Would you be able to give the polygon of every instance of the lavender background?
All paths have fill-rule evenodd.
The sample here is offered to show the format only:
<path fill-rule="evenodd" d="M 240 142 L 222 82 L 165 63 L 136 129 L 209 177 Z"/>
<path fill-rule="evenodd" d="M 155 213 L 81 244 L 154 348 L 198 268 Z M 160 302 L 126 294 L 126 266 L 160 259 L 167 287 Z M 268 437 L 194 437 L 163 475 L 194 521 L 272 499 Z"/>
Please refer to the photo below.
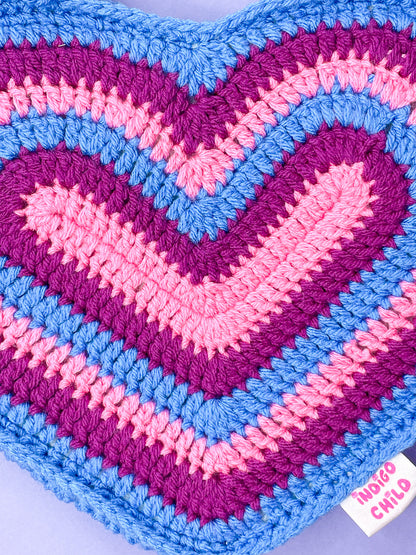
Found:
<path fill-rule="evenodd" d="M 0 452 L 0 554 L 11 555 L 150 555 L 154 553 L 130 545 L 120 536 L 114 534 L 70 504 L 63 503 L 14 463 L 8 462 Z M 389 555 L 412 555 L 416 554 L 412 526 L 416 519 L 416 502 L 413 502 L 405 512 L 371 538 L 367 538 L 358 527 L 338 506 L 297 536 L 270 554 L 282 555 Z M 249 0 L 121 0 L 125 5 L 139 8 L 148 13 L 197 20 L 214 20 L 239 10 L 251 3 Z M 416 464 L 416 445 L 405 452 Z"/>

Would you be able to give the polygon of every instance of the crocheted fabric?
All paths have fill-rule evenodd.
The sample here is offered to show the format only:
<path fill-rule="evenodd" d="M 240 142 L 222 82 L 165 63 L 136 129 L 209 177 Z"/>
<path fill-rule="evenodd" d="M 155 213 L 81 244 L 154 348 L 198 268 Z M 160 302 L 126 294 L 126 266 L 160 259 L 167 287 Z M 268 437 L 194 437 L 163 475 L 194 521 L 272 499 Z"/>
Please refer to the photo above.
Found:
<path fill-rule="evenodd" d="M 170 554 L 260 554 L 287 540 L 366 481 L 381 463 L 416 441 L 416 25 L 416 1 L 315 0 L 263 1 L 220 21 L 202 24 L 152 16 L 120 6 L 89 0 L 1 0 L 0 15 L 0 448 L 63 499 L 70 501 L 131 541 Z"/>

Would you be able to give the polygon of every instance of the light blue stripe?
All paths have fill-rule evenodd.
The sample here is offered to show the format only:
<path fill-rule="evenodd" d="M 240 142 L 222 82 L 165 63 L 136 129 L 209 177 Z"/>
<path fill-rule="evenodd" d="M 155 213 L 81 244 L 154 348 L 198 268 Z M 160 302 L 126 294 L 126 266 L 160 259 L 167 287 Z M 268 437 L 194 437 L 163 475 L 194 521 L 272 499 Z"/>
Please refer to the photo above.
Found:
<path fill-rule="evenodd" d="M 194 523 L 194 533 L 177 535 L 166 533 L 167 521 L 158 526 L 157 518 L 167 514 L 153 503 L 144 523 L 124 508 L 119 500 L 107 498 L 101 491 L 95 492 L 82 480 L 76 478 L 71 471 L 44 460 L 41 446 L 32 447 L 30 434 L 17 441 L 12 424 L 6 424 L 0 435 L 0 446 L 8 456 L 26 468 L 60 497 L 72 501 L 114 530 L 121 531 L 128 539 L 170 554 L 180 552 L 184 555 L 226 553 L 238 555 L 256 555 L 269 550 L 288 539 L 340 501 L 353 489 L 366 481 L 381 463 L 415 441 L 416 382 L 414 378 L 406 378 L 407 391 L 395 391 L 395 401 L 384 401 L 384 412 L 371 411 L 374 423 L 360 423 L 362 435 L 353 436 L 345 435 L 349 450 L 335 445 L 336 459 L 320 456 L 321 467 L 305 466 L 308 483 L 289 477 L 289 494 L 275 487 L 275 499 L 261 498 L 262 513 L 246 509 L 243 524 L 231 517 L 228 522 L 214 522 L 201 529 Z M 411 1 L 396 2 L 391 0 L 384 2 L 284 0 L 262 2 L 219 23 L 209 24 L 180 23 L 147 16 L 118 7 L 81 1 L 64 0 L 58 4 L 53 0 L 24 0 L 19 3 L 19 13 L 13 0 L 3 0 L 0 9 L 3 19 L 0 23 L 0 43 L 4 44 L 9 37 L 18 45 L 26 37 L 33 45 L 44 35 L 51 43 L 59 33 L 68 44 L 75 34 L 86 45 L 99 38 L 103 47 L 113 45 L 116 57 L 129 50 L 132 60 L 148 55 L 151 65 L 161 57 L 164 68 L 170 71 L 179 69 L 179 82 L 189 82 L 192 95 L 203 81 L 212 91 L 217 77 L 224 77 L 226 64 L 235 65 L 237 51 L 247 55 L 249 40 L 262 46 L 267 35 L 278 41 L 281 29 L 294 36 L 298 24 L 312 31 L 321 20 L 332 27 L 337 18 L 347 28 L 355 19 L 365 26 L 373 16 L 380 25 L 391 19 L 394 29 L 403 29 L 411 25 L 414 36 L 415 3 Z M 414 257 L 413 247 L 401 239 L 401 255 L 409 250 Z M 84 13 L 89 8 L 97 18 L 112 16 L 98 22 Z M 169 39 L 169 48 L 162 49 L 163 43 L 157 39 L 158 35 Z M 390 142 L 399 141 L 396 128 L 389 136 Z M 377 279 L 386 269 L 385 265 L 374 273 Z M 392 284 L 385 284 L 393 288 L 398 271 L 392 274 Z M 52 5 L 58 15 L 46 15 Z M 399 149 L 399 157 L 406 158 L 407 152 Z M 198 531 L 198 536 L 194 546 L 188 547 Z M 408 226 L 414 229 L 413 220 L 408 220 Z M 350 468 L 354 468 L 354 474 L 348 474 Z M 214 44 L 217 55 L 212 56 Z M 388 271 L 384 283 L 389 281 Z M 305 500 L 301 505 L 297 499 Z"/>
<path fill-rule="evenodd" d="M 129 496 L 132 477 L 118 478 L 116 468 L 103 470 L 101 457 L 86 460 L 85 447 L 68 451 L 70 438 L 56 439 L 56 426 L 45 426 L 45 415 L 28 416 L 28 403 L 11 408 L 9 395 L 0 396 L 0 448 L 8 458 L 18 463 L 61 499 L 75 502 L 78 509 L 86 512 L 116 532 L 121 531 L 130 541 L 176 555 L 178 547 L 175 542 L 181 534 L 181 554 L 195 555 L 195 546 L 206 542 L 206 555 L 217 553 L 252 554 L 256 544 L 250 544 L 251 530 L 261 531 L 262 550 L 282 543 L 343 500 L 352 490 L 364 484 L 381 464 L 416 441 L 416 377 L 405 376 L 406 391 L 393 388 L 394 400 L 382 399 L 383 411 L 370 410 L 372 422 L 359 421 L 360 435 L 345 434 L 347 447 L 334 446 L 334 456 L 319 455 L 320 466 L 304 465 L 305 479 L 300 479 L 290 475 L 287 490 L 274 486 L 274 498 L 260 496 L 262 511 L 258 512 L 248 507 L 242 521 L 230 516 L 228 524 L 218 519 L 201 528 L 198 519 L 187 525 L 185 514 L 174 516 L 174 504 L 163 508 L 161 496 L 146 497 L 149 489 L 145 486 L 133 487 Z M 125 497 L 132 503 L 129 507 Z"/>
<path fill-rule="evenodd" d="M 127 394 L 140 391 L 142 403 L 153 399 L 156 403 L 156 413 L 168 407 L 171 421 L 182 417 L 182 430 L 194 426 L 197 437 L 207 436 L 210 444 L 216 443 L 219 438 L 229 441 L 232 430 L 245 435 L 244 427 L 248 423 L 258 427 L 257 414 L 270 416 L 269 402 L 283 404 L 282 392 L 295 392 L 294 383 L 307 383 L 305 372 L 318 372 L 318 362 L 329 363 L 329 352 L 334 351 L 343 353 L 342 344 L 352 338 L 355 329 L 367 330 L 366 318 L 380 319 L 375 306 L 390 307 L 389 295 L 401 296 L 400 281 L 413 279 L 406 268 L 416 267 L 416 219 L 413 215 L 404 225 L 409 235 L 395 238 L 399 249 L 384 248 L 388 260 L 374 262 L 374 272 L 361 272 L 362 283 L 350 283 L 352 294 L 340 294 L 341 306 L 331 305 L 332 318 L 319 317 L 320 329 L 308 328 L 308 339 L 296 338 L 297 349 L 283 348 L 283 359 L 273 359 L 273 370 L 260 370 L 261 380 L 247 379 L 248 392 L 234 389 L 234 396 L 204 401 L 202 392 L 187 395 L 188 383 L 174 387 L 174 374 L 163 378 L 162 367 L 148 372 L 148 360 L 135 361 L 137 353 L 136 349 L 122 350 L 123 341 L 110 342 L 111 332 L 96 333 L 98 322 L 82 324 L 83 315 L 70 315 L 71 305 L 58 306 L 58 296 L 44 297 L 45 287 L 31 287 L 32 277 L 17 277 L 20 267 L 4 268 L 5 259 L 0 259 L 0 294 L 4 296 L 3 307 L 17 306 L 16 318 L 33 317 L 31 327 L 44 327 L 43 337 L 58 335 L 58 346 L 72 342 L 72 355 L 87 352 L 87 365 L 102 364 L 100 375 L 114 374 L 113 386 L 127 383 Z M 360 298 L 372 298 L 372 303 L 363 303 Z M 386 269 L 390 277 L 389 281 L 385 279 Z M 392 262 L 402 266 L 392 266 Z M 404 250 L 405 261 L 401 255 Z"/>
<path fill-rule="evenodd" d="M 251 379 L 247 381 L 248 391 L 235 390 L 233 398 L 228 397 L 204 402 L 202 393 L 187 395 L 188 383 L 175 387 L 173 375 L 163 378 L 163 368 L 157 368 L 148 373 L 148 360 L 135 362 L 136 349 L 122 350 L 123 341 L 110 343 L 111 332 L 97 333 L 97 322 L 81 326 L 82 315 L 70 317 L 71 306 L 58 307 L 58 298 L 50 297 L 40 302 L 44 289 L 30 287 L 30 278 L 20 278 L 8 293 L 7 303 L 15 304 L 20 297 L 20 316 L 27 315 L 34 318 L 33 326 L 46 326 L 45 335 L 60 335 L 59 345 L 70 341 L 74 344 L 73 355 L 87 350 L 89 364 L 102 364 L 101 375 L 114 374 L 114 386 L 126 382 L 128 395 L 140 391 L 143 402 L 155 400 L 158 413 L 165 408 L 169 408 L 171 421 L 181 417 L 183 430 L 194 426 L 197 437 L 207 436 L 209 445 L 220 439 L 230 441 L 230 432 L 235 431 L 243 435 L 246 423 L 257 426 L 257 414 L 270 415 L 269 406 L 271 402 L 283 404 L 282 392 L 295 392 L 294 383 L 306 383 L 305 371 L 318 372 L 318 362 L 329 363 L 329 351 L 342 352 L 342 343 L 351 339 L 355 329 L 366 329 L 365 318 L 378 319 L 377 306 L 389 307 L 388 296 L 402 294 L 397 284 L 403 280 L 413 280 L 408 270 L 415 266 L 415 222 L 413 216 L 404 223 L 408 236 L 395 238 L 399 249 L 384 248 L 387 260 L 374 262 L 375 272 L 361 272 L 362 284 L 351 283 L 352 295 L 341 294 L 342 307 L 331 305 L 331 318 L 319 317 L 320 329 L 308 328 L 308 339 L 296 338 L 297 349 L 283 348 L 283 359 L 273 359 L 273 370 L 260 370 L 261 380 Z M 351 98 L 364 105 L 363 113 L 372 113 L 360 122 L 351 106 L 343 120 L 344 125 L 354 122 L 357 127 L 362 124 L 370 132 L 377 132 L 391 123 L 386 150 L 394 149 L 395 162 L 412 164 L 406 175 L 414 177 L 415 169 L 416 140 L 414 127 L 407 127 L 408 108 L 390 112 L 386 106 L 381 107 L 377 117 L 377 100 L 347 91 L 343 93 L 321 94 L 308 102 L 315 108 L 315 117 L 308 117 L 308 131 L 313 133 L 324 121 L 332 125 L 334 117 Z M 299 125 L 304 125 L 306 117 L 302 107 L 297 107 L 287 123 L 292 135 L 297 137 Z M 3 278 L 2 292 L 17 275 L 18 270 L 13 270 Z M 373 304 L 363 303 L 362 298 L 373 298 Z M 416 196 L 416 188 L 412 185 L 410 193 Z M 406 144 L 406 149 L 400 149 L 401 143 Z M 22 297 L 22 286 L 27 293 Z"/>
<path fill-rule="evenodd" d="M 130 523 L 129 533 L 133 537 L 132 530 L 142 531 L 151 529 L 152 534 L 163 533 L 166 527 L 172 528 L 165 533 L 173 539 L 178 532 L 192 538 L 198 529 L 198 522 L 187 523 L 185 514 L 174 516 L 175 505 L 162 506 L 162 496 L 148 497 L 148 486 L 133 486 L 133 474 L 122 478 L 118 477 L 118 467 L 103 470 L 102 457 L 86 458 L 87 447 L 74 449 L 70 448 L 71 437 L 60 438 L 56 436 L 58 426 L 45 424 L 46 414 L 28 415 L 29 403 L 16 406 L 10 406 L 11 395 L 2 395 L 0 399 L 0 447 L 12 458 L 18 451 L 19 444 L 30 445 L 28 452 L 33 459 L 38 458 L 42 467 L 35 470 L 37 480 L 58 474 L 55 482 L 62 485 L 68 480 L 74 487 L 64 489 L 57 497 L 69 501 L 74 490 L 86 494 L 90 484 L 95 499 L 112 497 L 112 511 L 129 515 L 129 520 L 135 519 L 135 523 Z M 149 527 L 142 519 L 152 517 L 153 527 Z M 81 495 L 80 504 L 85 509 L 87 499 Z M 210 538 L 215 541 L 211 532 Z"/>
<path fill-rule="evenodd" d="M 352 434 L 347 431 L 344 435 L 346 446 L 334 445 L 332 456 L 322 454 L 318 458 L 319 466 L 304 463 L 303 468 L 305 477 L 301 480 L 290 474 L 287 490 L 274 486 L 274 498 L 261 497 L 261 506 L 270 521 L 279 523 L 279 527 L 274 530 L 272 544 L 277 545 L 276 540 L 277 536 L 290 537 L 293 521 L 298 519 L 306 525 L 311 523 L 318 516 L 325 513 L 345 499 L 353 489 L 364 485 L 380 466 L 395 455 L 414 444 L 416 440 L 416 376 L 404 376 L 406 389 L 392 388 L 393 400 L 382 398 L 383 410 L 370 409 L 371 421 L 357 420 L 361 434 Z M 255 512 L 251 511 L 249 519 L 245 518 L 247 525 L 257 526 Z M 302 508 L 297 504 L 296 499 L 302 500 Z M 289 516 L 293 508 L 297 517 Z"/>
<path fill-rule="evenodd" d="M 263 174 L 274 175 L 273 162 L 283 162 L 283 151 L 294 154 L 296 141 L 303 144 L 306 140 L 306 133 L 315 134 L 324 121 L 331 127 L 336 117 L 344 126 L 352 122 L 356 128 L 363 126 L 370 133 L 376 133 L 391 124 L 388 149 L 394 151 L 393 144 L 398 149 L 397 156 L 402 157 L 400 144 L 407 144 L 402 136 L 405 122 L 409 119 L 410 106 L 394 110 L 390 109 L 388 104 L 380 105 L 379 96 L 369 98 L 369 88 L 358 94 L 349 87 L 342 92 L 337 81 L 328 95 L 321 87 L 313 99 L 303 97 L 300 106 L 290 105 L 290 115 L 286 117 L 276 113 L 277 126 L 265 125 L 266 137 L 256 135 L 256 146 L 254 151 L 244 148 L 246 161 L 234 160 L 235 171 L 226 171 L 227 183 L 224 187 L 218 181 L 216 195 L 210 196 L 202 189 L 193 202 L 184 191 L 176 186 L 177 172 L 165 174 L 166 161 L 153 162 L 150 158 L 153 149 L 149 147 L 140 152 L 138 148 L 140 138 L 125 140 L 125 127 L 109 128 L 103 115 L 98 122 L 93 121 L 89 111 L 79 119 L 72 108 L 66 115 L 57 115 L 48 108 L 46 115 L 41 115 L 32 107 L 26 117 L 21 117 L 14 111 L 11 117 L 13 123 L 0 127 L 0 157 L 9 160 L 18 157 L 22 146 L 31 151 L 35 151 L 39 144 L 46 149 L 53 149 L 63 140 L 71 151 L 79 146 L 82 153 L 89 156 L 100 154 L 100 159 L 103 164 L 115 163 L 114 171 L 116 175 L 131 173 L 129 184 L 133 186 L 143 182 L 143 195 L 149 197 L 155 195 L 153 204 L 156 209 L 168 208 L 166 218 L 177 222 L 177 230 L 183 234 L 188 234 L 193 242 L 198 243 L 206 232 L 211 239 L 216 240 L 219 229 L 228 230 L 228 220 L 237 220 L 237 210 L 246 210 L 246 199 L 255 199 L 255 186 L 264 186 Z M 410 132 L 409 141 L 415 137 L 413 126 Z"/>
<path fill-rule="evenodd" d="M 251 44 L 263 48 L 268 38 L 280 44 L 282 30 L 294 37 L 299 26 L 311 32 L 316 30 L 318 25 L 323 22 L 331 29 L 337 20 L 347 29 L 356 21 L 365 27 L 373 17 L 381 26 L 391 20 L 394 30 L 402 30 L 411 27 L 413 37 L 415 33 L 416 4 L 414 0 L 404 0 L 400 5 L 394 0 L 379 1 L 361 0 L 265 0 L 248 7 L 234 15 L 212 23 L 198 23 L 148 15 L 140 11 L 92 0 L 19 0 L 19 9 L 17 13 L 15 0 L 3 0 L 0 6 L 0 47 L 10 39 L 18 47 L 26 38 L 33 46 L 43 37 L 50 44 L 59 36 L 68 46 L 75 36 L 84 47 L 99 40 L 102 49 L 110 47 L 117 59 L 127 52 L 134 63 L 146 56 L 151 66 L 160 61 L 165 71 L 178 72 L 178 85 L 188 85 L 191 96 L 195 95 L 203 83 L 211 93 L 215 88 L 218 79 L 225 80 L 227 76 L 226 66 L 235 67 L 238 55 L 248 56 Z M 49 13 L 53 8 L 53 16 Z"/>
<path fill-rule="evenodd" d="M 152 148 L 139 150 L 140 138 L 125 140 L 125 127 L 112 129 L 107 124 L 103 115 L 98 122 L 92 120 L 91 111 L 78 118 L 73 108 L 64 115 L 57 115 L 48 108 L 46 115 L 39 115 L 35 108 L 31 107 L 27 116 L 21 117 L 14 111 L 11 116 L 11 125 L 0 126 L 0 157 L 10 161 L 18 156 L 22 146 L 34 152 L 39 144 L 46 149 L 54 149 L 63 140 L 71 151 L 79 146 L 82 153 L 89 156 L 100 154 L 100 160 L 103 165 L 115 162 L 114 171 L 115 175 L 130 174 L 129 185 L 133 186 L 143 183 L 142 193 L 146 197 L 155 197 L 153 203 L 155 209 L 168 208 L 166 217 L 171 220 L 178 220 L 177 229 L 182 234 L 189 233 L 192 241 L 199 242 L 204 234 L 208 233 L 211 239 L 216 239 L 219 229 L 228 230 L 228 220 L 236 220 L 238 210 L 246 210 L 246 199 L 255 199 L 255 183 L 263 185 L 263 172 L 273 174 L 272 161 L 266 163 L 261 146 L 254 153 L 249 149 L 243 149 L 248 160 L 242 165 L 237 160 L 235 172 L 227 171 L 227 185 L 223 186 L 218 182 L 216 195 L 210 196 L 202 188 L 195 200 L 191 200 L 183 190 L 176 185 L 178 173 L 165 173 L 166 161 L 155 162 L 151 160 Z"/>

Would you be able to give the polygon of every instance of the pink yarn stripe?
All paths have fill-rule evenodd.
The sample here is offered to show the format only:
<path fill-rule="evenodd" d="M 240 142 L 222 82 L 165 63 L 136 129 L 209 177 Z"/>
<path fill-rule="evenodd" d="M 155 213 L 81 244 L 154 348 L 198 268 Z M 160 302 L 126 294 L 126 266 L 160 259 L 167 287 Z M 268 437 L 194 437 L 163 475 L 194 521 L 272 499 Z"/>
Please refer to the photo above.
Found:
<path fill-rule="evenodd" d="M 68 356 L 71 349 L 70 344 L 55 348 L 56 337 L 41 338 L 42 328 L 29 329 L 30 318 L 23 318 L 18 320 L 14 318 L 15 308 L 0 309 L 0 350 L 16 346 L 15 358 L 21 358 L 30 352 L 33 357 L 29 365 L 33 368 L 44 361 L 47 367 L 44 377 L 49 379 L 58 373 L 61 377 L 59 388 L 74 387 L 73 398 L 79 398 L 88 393 L 92 396 L 88 408 L 105 407 L 101 418 L 106 419 L 113 415 L 118 417 L 118 428 L 123 429 L 130 421 L 134 428 L 133 437 L 147 436 L 146 445 L 150 446 L 157 440 L 163 444 L 162 454 L 177 453 L 177 464 L 189 459 L 192 473 L 201 468 L 206 479 L 216 472 L 226 473 L 235 468 L 247 470 L 246 461 L 252 459 L 263 461 L 262 449 L 278 450 L 277 438 L 283 438 L 287 441 L 292 441 L 291 428 L 295 427 L 305 430 L 305 418 L 317 418 L 317 408 L 322 405 L 331 406 L 334 397 L 343 397 L 342 386 L 354 387 L 353 373 L 365 373 L 364 363 L 377 361 L 372 353 L 388 350 L 387 341 L 400 339 L 399 332 L 404 329 L 414 329 L 409 319 L 416 317 L 416 283 L 403 282 L 401 286 L 403 297 L 390 297 L 392 309 L 379 308 L 380 321 L 368 320 L 369 332 L 357 331 L 354 339 L 344 345 L 344 354 L 330 353 L 331 365 L 319 365 L 320 374 L 307 373 L 308 385 L 296 384 L 297 394 L 283 394 L 285 406 L 271 404 L 272 418 L 258 416 L 259 428 L 247 425 L 245 429 L 246 438 L 236 433 L 231 434 L 232 445 L 222 441 L 208 448 L 204 439 L 195 440 L 193 428 L 181 432 L 181 419 L 169 424 L 169 412 L 165 410 L 155 415 L 155 402 L 147 402 L 141 406 L 138 393 L 125 398 L 125 385 L 111 387 L 112 376 L 98 378 L 98 366 L 85 366 L 85 355 Z M 416 270 L 412 274 L 416 279 Z"/>
<path fill-rule="evenodd" d="M 288 294 L 293 290 L 300 291 L 300 282 L 312 272 L 320 269 L 321 260 L 331 259 L 330 251 L 340 248 L 339 239 L 353 237 L 352 229 L 363 226 L 362 218 L 373 215 L 369 204 L 376 198 L 369 195 L 372 183 L 362 180 L 362 162 L 349 166 L 344 164 L 330 168 L 326 174 L 316 173 L 316 184 L 305 183 L 306 195 L 298 195 L 296 206 L 287 205 L 288 219 L 280 218 L 281 227 L 269 228 L 270 236 L 259 239 L 262 247 L 251 247 L 252 258 L 242 258 L 240 266 L 232 268 L 232 275 L 217 283 L 207 279 L 201 284 L 193 285 L 188 276 L 180 276 L 176 264 L 170 265 L 165 261 L 165 253 L 158 254 L 155 242 L 145 243 L 144 233 L 133 234 L 131 221 L 121 226 L 118 222 L 118 214 L 107 215 L 105 204 L 95 205 L 92 194 L 83 198 L 76 188 L 68 189 L 55 182 L 53 187 L 38 185 L 34 194 L 23 196 L 27 206 L 16 213 L 26 219 L 24 228 L 37 232 L 39 243 L 50 242 L 49 254 L 62 251 L 64 264 L 78 259 L 77 270 L 89 268 L 88 278 L 101 277 L 100 287 L 111 286 L 114 294 L 123 293 L 126 304 L 135 303 L 137 313 L 146 309 L 150 321 L 158 321 L 160 330 L 169 326 L 175 335 L 181 335 L 184 349 L 193 341 L 196 353 L 206 348 L 211 358 L 217 350 L 223 353 L 229 345 L 237 349 L 239 341 L 249 341 L 248 331 L 258 329 L 258 322 L 267 322 L 270 312 L 281 312 L 280 303 L 289 300 Z"/>
<path fill-rule="evenodd" d="M 246 98 L 247 113 L 236 112 L 237 124 L 227 124 L 229 136 L 225 139 L 216 138 L 216 147 L 208 150 L 201 143 L 192 157 L 187 156 L 182 143 L 172 144 L 172 127 L 164 127 L 162 123 L 163 113 L 150 114 L 150 101 L 138 107 L 133 106 L 130 94 L 125 101 L 118 94 L 116 86 L 107 95 L 102 92 L 101 82 L 96 82 L 91 90 L 87 88 L 85 78 L 81 79 L 76 87 L 69 86 L 62 77 L 58 86 L 52 85 L 45 76 L 39 85 L 34 85 L 29 76 L 25 78 L 23 86 L 17 86 L 12 78 L 9 82 L 7 90 L 0 92 L 0 125 L 9 124 L 11 113 L 14 109 L 24 118 L 32 105 L 41 114 L 45 114 L 47 107 L 57 114 L 64 114 L 73 108 L 79 117 L 90 111 L 94 121 L 98 121 L 103 115 L 110 128 L 125 126 L 125 139 L 140 137 L 139 149 L 152 148 L 151 160 L 155 161 L 166 160 L 167 164 L 165 172 L 169 173 L 178 172 L 177 185 L 193 198 L 203 188 L 211 195 L 215 194 L 216 181 L 226 184 L 225 170 L 234 168 L 233 159 L 245 160 L 243 147 L 255 148 L 254 132 L 265 136 L 265 124 L 277 125 L 274 112 L 289 115 L 289 103 L 299 105 L 302 94 L 311 99 L 316 94 L 320 85 L 329 93 L 337 76 L 343 90 L 350 84 L 355 92 L 360 92 L 365 88 L 370 88 L 370 96 L 380 95 L 381 104 L 389 102 L 392 109 L 400 108 L 416 101 L 416 84 L 400 76 L 401 65 L 386 70 L 386 58 L 376 65 L 370 62 L 368 52 L 359 60 L 352 50 L 346 60 L 340 60 L 336 51 L 329 62 L 320 55 L 315 68 L 306 68 L 298 63 L 299 73 L 294 75 L 285 70 L 283 83 L 270 78 L 270 90 L 259 89 L 260 100 L 256 102 Z M 408 124 L 416 123 L 416 112 L 411 112 Z M 375 78 L 369 82 L 371 74 Z"/>

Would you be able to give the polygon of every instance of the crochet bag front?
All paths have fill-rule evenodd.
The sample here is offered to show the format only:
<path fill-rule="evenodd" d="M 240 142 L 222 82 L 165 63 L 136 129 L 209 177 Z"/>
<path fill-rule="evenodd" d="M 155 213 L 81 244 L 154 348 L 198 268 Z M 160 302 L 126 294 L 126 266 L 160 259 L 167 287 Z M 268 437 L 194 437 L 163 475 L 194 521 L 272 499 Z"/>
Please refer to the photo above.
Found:
<path fill-rule="evenodd" d="M 93 0 L 0 0 L 0 449 L 65 501 L 70 501 L 134 543 L 172 555 L 259 555 L 286 541 L 361 486 L 382 463 L 416 441 L 416 0 L 262 0 L 213 24 L 162 18 L 110 3 Z"/>

